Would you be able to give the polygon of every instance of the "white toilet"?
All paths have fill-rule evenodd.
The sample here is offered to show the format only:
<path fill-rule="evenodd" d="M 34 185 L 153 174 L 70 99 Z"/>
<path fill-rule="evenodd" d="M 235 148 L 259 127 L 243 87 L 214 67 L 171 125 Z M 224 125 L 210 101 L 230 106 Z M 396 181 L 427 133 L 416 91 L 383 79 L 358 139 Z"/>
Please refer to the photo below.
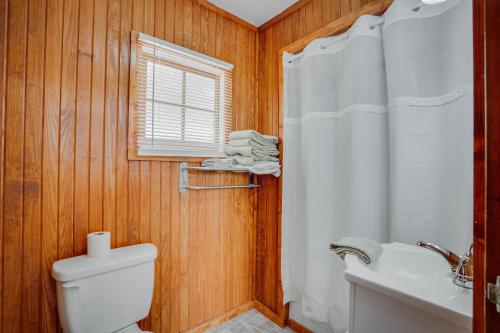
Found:
<path fill-rule="evenodd" d="M 57 300 L 60 322 L 65 333 L 122 333 L 143 332 L 135 323 L 147 317 L 150 310 L 152 300 L 154 283 L 154 261 L 157 255 L 157 248 L 152 244 L 141 244 L 111 250 L 109 256 L 102 258 L 91 258 L 85 255 L 61 260 L 54 263 L 52 269 L 52 275 L 57 282 Z"/>

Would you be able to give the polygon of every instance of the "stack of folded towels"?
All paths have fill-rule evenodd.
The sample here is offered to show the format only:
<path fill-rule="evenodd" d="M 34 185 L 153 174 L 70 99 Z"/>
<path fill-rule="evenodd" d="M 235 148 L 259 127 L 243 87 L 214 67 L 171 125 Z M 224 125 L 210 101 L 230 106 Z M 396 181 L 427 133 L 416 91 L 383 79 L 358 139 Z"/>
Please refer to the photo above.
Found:
<path fill-rule="evenodd" d="M 281 175 L 279 160 L 278 156 L 279 152 L 277 148 L 278 141 L 278 137 L 272 136 L 264 135 L 254 130 L 243 130 L 229 133 L 229 141 L 224 148 L 224 153 L 228 156 L 224 158 L 212 159 L 203 161 L 201 166 L 212 167 L 219 167 L 239 169 L 244 169 L 256 174 L 272 174 L 277 177 Z"/>

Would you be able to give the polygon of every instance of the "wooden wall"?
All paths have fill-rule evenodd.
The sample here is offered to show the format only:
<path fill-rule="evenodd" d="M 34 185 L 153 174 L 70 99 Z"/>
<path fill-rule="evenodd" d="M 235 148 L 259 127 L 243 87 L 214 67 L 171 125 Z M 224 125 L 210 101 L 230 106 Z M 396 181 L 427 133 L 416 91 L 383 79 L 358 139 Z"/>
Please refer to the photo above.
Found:
<path fill-rule="evenodd" d="M 235 129 L 254 128 L 256 118 L 258 32 L 254 27 L 241 22 L 202 0 L 0 0 L 0 119 L 2 128 L 0 144 L 0 259 L 0 296 L 1 332 L 58 332 L 55 285 L 50 275 L 51 264 L 56 260 L 86 253 L 86 233 L 101 230 L 111 230 L 113 247 L 152 241 L 158 248 L 155 293 L 150 317 L 141 326 L 156 332 L 182 332 L 227 312 L 254 299 L 255 190 L 191 191 L 181 195 L 178 191 L 178 162 L 127 161 L 127 128 L 130 30 L 141 31 L 222 59 L 235 65 L 233 100 Z M 195 184 L 226 184 L 246 181 L 241 176 L 200 174 L 191 178 Z"/>
<path fill-rule="evenodd" d="M 259 92 L 260 116 L 258 120 L 258 127 L 261 132 L 268 134 L 279 135 L 280 130 L 279 69 L 280 64 L 279 51 L 286 46 L 312 35 L 333 21 L 359 10 L 364 6 L 370 3 L 386 3 L 387 0 L 303 0 L 259 28 Z M 272 310 L 284 321 L 287 317 L 287 308 L 282 305 L 282 295 L 280 271 L 281 267 L 280 258 L 281 239 L 280 222 L 281 201 L 279 179 L 265 178 L 265 186 L 258 190 L 257 251 L 256 299 L 265 306 Z"/>
<path fill-rule="evenodd" d="M 371 0 L 302 0 L 258 30 L 202 0 L 0 0 L 0 175 L 0 273 L 0 332 L 57 332 L 58 328 L 54 282 L 50 276 L 50 266 L 56 260 L 86 252 L 85 236 L 90 231 L 111 230 L 113 247 L 151 241 L 159 248 L 154 299 L 150 317 L 141 326 L 156 332 L 179 332 L 189 330 L 208 320 L 227 313 L 255 299 L 285 322 L 288 310 L 283 306 L 280 279 L 280 182 L 271 176 L 259 177 L 262 187 L 257 191 L 233 190 L 179 193 L 177 189 L 179 162 L 127 161 L 128 82 L 130 30 L 141 31 L 219 58 L 235 64 L 233 96 L 233 124 L 236 129 L 256 128 L 267 134 L 279 135 L 279 49 L 310 34 L 332 21 L 360 8 Z M 200 174 L 190 178 L 194 184 L 229 184 L 246 181 L 240 175 Z"/>

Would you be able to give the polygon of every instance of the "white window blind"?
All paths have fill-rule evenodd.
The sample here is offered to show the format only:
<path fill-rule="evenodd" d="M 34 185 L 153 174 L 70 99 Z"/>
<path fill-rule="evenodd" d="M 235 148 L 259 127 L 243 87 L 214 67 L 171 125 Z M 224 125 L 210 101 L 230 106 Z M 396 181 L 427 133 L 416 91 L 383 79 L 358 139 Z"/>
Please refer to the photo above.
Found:
<path fill-rule="evenodd" d="M 136 142 L 137 156 L 195 156 L 204 157 L 223 156 L 223 146 L 231 130 L 232 118 L 232 65 L 219 60 L 141 33 L 135 41 L 136 58 L 135 71 L 135 97 L 134 114 Z"/>

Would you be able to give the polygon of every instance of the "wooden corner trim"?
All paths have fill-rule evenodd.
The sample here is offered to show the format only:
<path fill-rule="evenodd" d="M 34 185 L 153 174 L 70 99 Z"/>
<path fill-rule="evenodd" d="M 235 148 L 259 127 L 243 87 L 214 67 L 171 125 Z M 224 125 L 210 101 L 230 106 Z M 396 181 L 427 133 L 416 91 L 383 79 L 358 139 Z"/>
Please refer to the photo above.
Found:
<path fill-rule="evenodd" d="M 297 333 L 314 333 L 314 332 L 301 324 L 292 319 L 288 319 L 287 324 L 287 326 Z"/>
<path fill-rule="evenodd" d="M 261 313 L 270 320 L 279 326 L 283 328 L 286 327 L 287 321 L 288 318 L 282 318 L 277 314 L 273 311 L 258 301 L 254 301 L 254 305 L 255 309 Z"/>
<path fill-rule="evenodd" d="M 201 324 L 196 327 L 186 331 L 183 333 L 200 333 L 225 322 L 245 312 L 254 308 L 254 301 L 250 301 L 243 304 L 238 307 L 223 314 L 213 319 L 208 321 Z"/>

